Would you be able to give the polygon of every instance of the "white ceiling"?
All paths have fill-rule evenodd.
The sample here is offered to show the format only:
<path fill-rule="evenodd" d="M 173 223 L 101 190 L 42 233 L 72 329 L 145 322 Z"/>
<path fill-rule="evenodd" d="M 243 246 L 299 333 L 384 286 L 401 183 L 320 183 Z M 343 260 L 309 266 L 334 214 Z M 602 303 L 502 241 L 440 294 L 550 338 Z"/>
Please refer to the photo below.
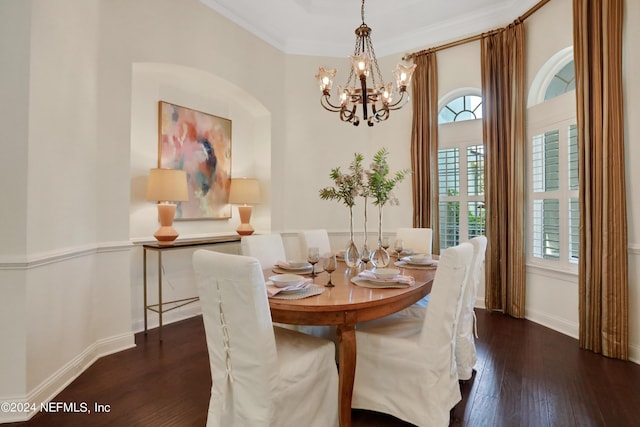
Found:
<path fill-rule="evenodd" d="M 371 36 L 377 56 L 411 52 L 462 38 L 506 25 L 535 5 L 539 0 L 368 0 L 365 4 L 365 23 L 372 28 Z M 323 56 L 344 57 L 352 53 L 355 45 L 355 30 L 362 22 L 360 12 L 361 0 L 200 0 L 205 4 L 224 16 L 285 53 Z"/>

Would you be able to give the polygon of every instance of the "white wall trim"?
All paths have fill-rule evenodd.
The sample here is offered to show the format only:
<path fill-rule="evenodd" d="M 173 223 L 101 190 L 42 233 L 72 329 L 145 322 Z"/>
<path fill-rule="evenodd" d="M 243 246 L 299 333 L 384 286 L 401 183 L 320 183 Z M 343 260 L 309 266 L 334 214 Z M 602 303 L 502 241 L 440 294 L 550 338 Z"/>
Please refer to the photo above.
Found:
<path fill-rule="evenodd" d="M 568 321 L 567 319 L 556 316 L 550 315 L 547 313 L 535 310 L 526 310 L 526 319 L 564 334 L 576 339 L 578 339 L 579 327 L 577 323 Z"/>
<path fill-rule="evenodd" d="M 640 346 L 630 344 L 629 347 L 629 360 L 637 364 L 640 364 Z"/>
<path fill-rule="evenodd" d="M 47 403 L 58 394 L 98 359 L 104 356 L 135 347 L 134 334 L 131 332 L 126 333 L 103 339 L 98 340 L 36 387 L 25 396 L 5 398 L 1 399 L 5 402 L 25 403 L 35 407 L 37 411 L 32 411 L 21 413 L 11 413 L 0 411 L 0 423 L 17 422 L 26 421 L 35 415 L 40 407 L 41 403 Z"/>
<path fill-rule="evenodd" d="M 133 246 L 133 242 L 128 241 L 122 242 L 106 242 L 94 245 L 88 245 L 61 249 L 53 251 L 43 252 L 23 257 L 4 256 L 0 256 L 0 270 L 22 270 L 65 261 L 76 258 L 102 253 L 110 252 L 127 251 Z"/>
<path fill-rule="evenodd" d="M 572 283 L 577 283 L 578 279 L 578 272 L 571 271 L 533 264 L 528 263 L 526 266 L 526 274 L 532 274 L 547 277 Z"/>

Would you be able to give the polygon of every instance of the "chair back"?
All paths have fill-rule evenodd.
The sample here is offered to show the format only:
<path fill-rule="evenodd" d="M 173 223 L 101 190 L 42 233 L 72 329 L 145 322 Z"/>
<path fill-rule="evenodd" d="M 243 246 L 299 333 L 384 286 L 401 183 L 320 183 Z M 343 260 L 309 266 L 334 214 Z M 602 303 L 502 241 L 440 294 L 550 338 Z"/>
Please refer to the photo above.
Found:
<path fill-rule="evenodd" d="M 286 261 L 286 255 L 282 238 L 280 234 L 269 234 L 265 235 L 255 235 L 243 236 L 241 240 L 241 249 L 242 255 L 253 257 L 258 259 L 262 268 L 262 269 L 273 268 L 278 261 Z"/>
<path fill-rule="evenodd" d="M 320 255 L 323 256 L 328 253 L 332 253 L 329 236 L 326 229 L 315 229 L 313 230 L 304 230 L 299 232 L 298 235 L 300 245 L 301 257 L 303 259 L 307 258 L 308 248 L 311 247 L 318 247 Z"/>
<path fill-rule="evenodd" d="M 471 243 L 466 242 L 457 246 L 448 248 L 442 251 L 431 290 L 429 303 L 426 309 L 420 340 L 421 345 L 426 349 L 424 355 L 430 359 L 430 365 L 440 372 L 450 369 L 453 376 L 456 370 L 455 357 L 456 322 L 461 308 L 463 289 L 469 272 L 473 254 L 473 247 Z"/>
<path fill-rule="evenodd" d="M 428 228 L 398 228 L 396 234 L 396 239 L 402 239 L 404 248 L 411 249 L 417 253 L 432 254 L 432 229 Z"/>
<path fill-rule="evenodd" d="M 458 319 L 456 342 L 456 361 L 459 378 L 465 380 L 471 378 L 472 370 L 476 362 L 476 353 L 474 339 L 474 331 L 475 317 L 474 308 L 478 285 L 482 277 L 484 271 L 483 267 L 488 239 L 484 236 L 477 236 L 469 241 L 473 246 L 473 254 L 470 271 L 464 289 L 462 300 L 462 305 Z"/>
<path fill-rule="evenodd" d="M 277 385 L 278 377 L 277 355 L 274 334 L 261 264 L 254 258 L 205 250 L 196 250 L 193 256 L 193 263 L 201 303 L 212 377 L 212 387 L 207 426 L 256 425 L 256 420 L 272 420 L 274 410 L 271 398 Z"/>
<path fill-rule="evenodd" d="M 472 257 L 470 273 L 465 288 L 463 298 L 463 309 L 461 313 L 461 318 L 466 317 L 466 313 L 469 313 L 473 311 L 478 285 L 481 279 L 481 275 L 483 271 L 483 267 L 487 245 L 487 238 L 484 236 L 478 236 L 471 239 L 470 242 L 473 246 L 473 257 Z"/>

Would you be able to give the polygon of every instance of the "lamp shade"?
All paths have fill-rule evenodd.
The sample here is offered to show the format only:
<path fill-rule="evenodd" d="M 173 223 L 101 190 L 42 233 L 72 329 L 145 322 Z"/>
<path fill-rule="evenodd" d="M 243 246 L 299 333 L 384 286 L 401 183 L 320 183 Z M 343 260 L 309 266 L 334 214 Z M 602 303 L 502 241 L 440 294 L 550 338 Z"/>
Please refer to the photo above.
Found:
<path fill-rule="evenodd" d="M 259 184 L 256 179 L 248 178 L 236 178 L 231 180 L 231 183 L 229 197 L 229 203 L 236 204 L 255 204 L 260 202 L 260 195 Z"/>
<path fill-rule="evenodd" d="M 152 201 L 173 202 L 189 200 L 188 194 L 186 172 L 183 170 L 179 170 L 159 168 L 150 169 L 147 185 L 146 199 Z"/>

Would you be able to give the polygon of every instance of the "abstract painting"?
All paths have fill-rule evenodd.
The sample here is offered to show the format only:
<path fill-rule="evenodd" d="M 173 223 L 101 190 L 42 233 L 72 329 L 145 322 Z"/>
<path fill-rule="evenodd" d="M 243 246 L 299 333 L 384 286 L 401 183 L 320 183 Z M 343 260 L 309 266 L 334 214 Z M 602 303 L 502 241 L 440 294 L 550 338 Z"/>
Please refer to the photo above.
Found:
<path fill-rule="evenodd" d="M 228 203 L 231 173 L 231 120 L 226 119 L 159 100 L 159 167 L 185 170 L 187 175 L 189 198 L 188 202 L 178 202 L 175 219 L 225 219 L 231 217 L 231 207 Z"/>

